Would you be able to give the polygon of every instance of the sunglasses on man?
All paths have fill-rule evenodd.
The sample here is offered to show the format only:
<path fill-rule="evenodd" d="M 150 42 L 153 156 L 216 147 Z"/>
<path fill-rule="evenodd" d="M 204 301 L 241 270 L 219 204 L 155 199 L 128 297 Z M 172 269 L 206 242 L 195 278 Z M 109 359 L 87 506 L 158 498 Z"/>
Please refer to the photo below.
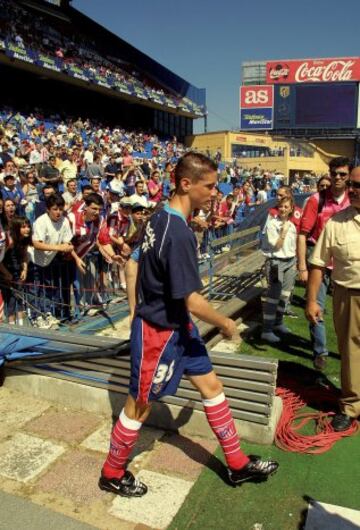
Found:
<path fill-rule="evenodd" d="M 333 170 L 329 172 L 332 178 L 333 177 L 339 176 L 344 179 L 345 178 L 348 176 L 348 172 Z"/>
<path fill-rule="evenodd" d="M 350 188 L 350 187 L 354 189 L 360 189 L 360 181 L 353 181 L 349 180 L 346 182 L 346 186 Z"/>

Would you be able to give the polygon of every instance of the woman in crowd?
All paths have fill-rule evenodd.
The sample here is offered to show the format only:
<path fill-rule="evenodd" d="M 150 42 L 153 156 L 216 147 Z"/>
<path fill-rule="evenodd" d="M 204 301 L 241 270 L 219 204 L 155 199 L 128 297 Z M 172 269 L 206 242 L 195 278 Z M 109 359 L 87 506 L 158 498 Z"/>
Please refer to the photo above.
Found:
<path fill-rule="evenodd" d="M 3 202 L 3 209 L 1 215 L 1 222 L 4 230 L 7 232 L 10 230 L 10 226 L 12 221 L 15 216 L 16 210 L 16 203 L 11 199 L 5 199 Z"/>
<path fill-rule="evenodd" d="M 296 275 L 296 247 L 297 233 L 295 225 L 289 220 L 294 211 L 294 202 L 292 197 L 285 197 L 279 200 L 277 217 L 269 216 L 263 231 L 262 251 L 266 257 L 266 271 L 268 283 L 268 288 L 263 309 L 263 330 L 260 338 L 271 343 L 276 343 L 281 340 L 276 333 L 284 334 L 289 333 L 288 329 L 283 323 L 283 318 L 286 306 L 293 289 Z"/>
<path fill-rule="evenodd" d="M 26 202 L 25 209 L 25 214 L 28 218 L 32 224 L 35 219 L 34 211 L 35 209 L 35 203 L 39 201 L 39 195 L 37 187 L 38 182 L 34 170 L 29 170 L 25 175 L 25 181 L 22 187 Z"/>
<path fill-rule="evenodd" d="M 24 317 L 24 306 L 23 299 L 16 295 L 20 284 L 26 281 L 28 269 L 28 260 L 27 251 L 28 247 L 31 243 L 31 225 L 29 220 L 25 217 L 14 217 L 11 222 L 8 240 L 4 258 L 0 265 L 0 269 L 1 279 L 8 284 L 11 283 L 12 287 L 11 289 L 7 287 L 3 288 L 4 301 L 7 308 L 8 324 L 14 324 L 23 325 Z"/>

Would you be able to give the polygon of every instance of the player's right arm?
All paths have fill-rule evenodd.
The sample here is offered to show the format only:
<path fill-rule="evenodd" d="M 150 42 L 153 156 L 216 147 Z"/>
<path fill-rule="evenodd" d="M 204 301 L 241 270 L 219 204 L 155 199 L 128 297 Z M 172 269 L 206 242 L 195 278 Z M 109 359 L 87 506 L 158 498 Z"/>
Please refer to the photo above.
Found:
<path fill-rule="evenodd" d="M 185 301 L 187 309 L 194 316 L 203 321 L 219 328 L 221 332 L 226 338 L 230 338 L 238 336 L 238 331 L 235 322 L 231 319 L 223 315 L 214 309 L 208 301 L 200 294 L 196 292 L 192 292 L 191 294 L 185 297 Z"/>
<path fill-rule="evenodd" d="M 131 323 L 135 315 L 136 300 L 136 288 L 138 268 L 138 262 L 132 257 L 130 257 L 125 266 L 126 287 L 129 306 L 129 317 Z"/>

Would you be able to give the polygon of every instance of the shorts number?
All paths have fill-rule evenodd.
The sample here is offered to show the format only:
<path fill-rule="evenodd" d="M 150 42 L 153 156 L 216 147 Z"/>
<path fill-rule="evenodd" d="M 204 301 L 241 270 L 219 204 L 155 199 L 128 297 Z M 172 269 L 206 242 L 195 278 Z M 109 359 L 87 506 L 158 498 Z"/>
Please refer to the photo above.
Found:
<path fill-rule="evenodd" d="M 170 365 L 165 364 L 161 364 L 159 365 L 155 376 L 153 380 L 153 384 L 158 384 L 164 382 L 168 382 L 171 378 L 174 372 L 174 369 L 175 361 L 172 361 Z"/>

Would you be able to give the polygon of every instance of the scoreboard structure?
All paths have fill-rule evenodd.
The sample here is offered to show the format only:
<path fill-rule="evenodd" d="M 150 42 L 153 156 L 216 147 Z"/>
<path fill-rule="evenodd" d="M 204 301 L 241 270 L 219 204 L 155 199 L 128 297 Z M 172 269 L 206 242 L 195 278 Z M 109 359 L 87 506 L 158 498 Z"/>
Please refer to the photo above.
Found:
<path fill-rule="evenodd" d="M 328 135 L 348 138 L 360 135 L 359 89 L 360 77 L 360 57 L 293 60 L 283 60 L 255 63 L 242 63 L 242 85 L 240 89 L 240 130 L 271 130 L 275 134 L 298 136 Z"/>

